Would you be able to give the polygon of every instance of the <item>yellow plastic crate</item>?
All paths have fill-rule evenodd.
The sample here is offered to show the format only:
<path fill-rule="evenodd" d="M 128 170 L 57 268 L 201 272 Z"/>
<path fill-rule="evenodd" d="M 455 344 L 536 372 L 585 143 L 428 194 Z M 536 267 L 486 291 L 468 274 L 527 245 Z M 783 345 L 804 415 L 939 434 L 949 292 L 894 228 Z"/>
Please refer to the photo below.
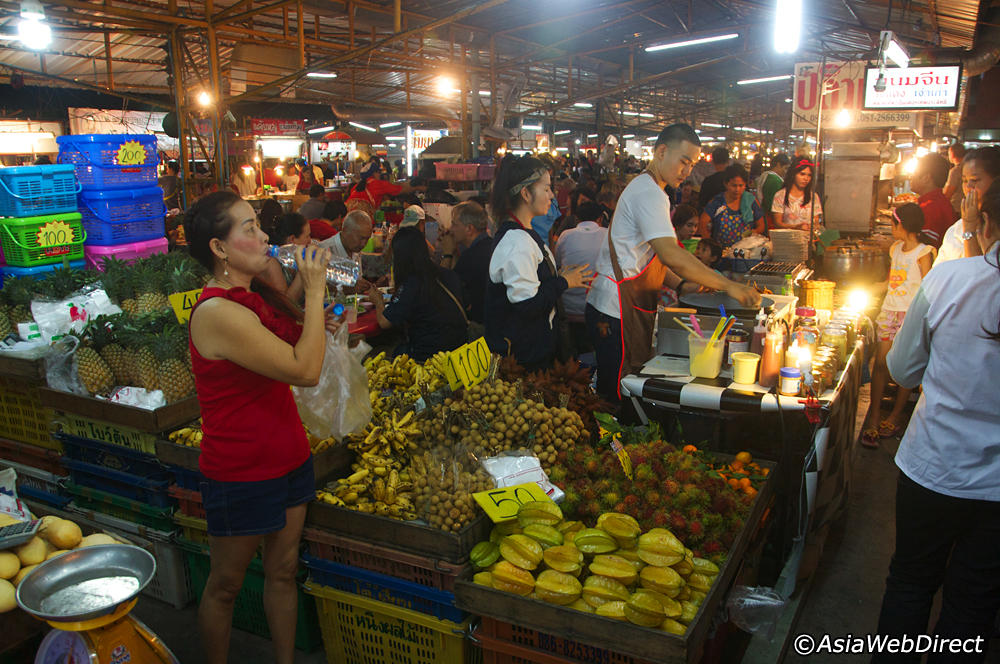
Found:
<path fill-rule="evenodd" d="M 390 661 L 396 664 L 480 664 L 482 660 L 481 651 L 465 638 L 470 621 L 460 624 L 338 590 L 310 582 L 303 587 L 306 593 L 315 596 L 327 661 L 343 664 L 383 664 Z"/>
<path fill-rule="evenodd" d="M 58 429 L 65 433 L 77 437 L 123 447 L 143 453 L 155 455 L 157 437 L 153 434 L 142 432 L 132 428 L 98 420 L 70 413 L 60 413 L 55 420 Z"/>
<path fill-rule="evenodd" d="M 207 532 L 207 521 L 178 512 L 175 512 L 173 516 L 174 522 L 181 527 L 183 537 L 190 541 L 206 547 L 210 545 L 209 536 Z"/>
<path fill-rule="evenodd" d="M 43 407 L 39 398 L 37 386 L 28 380 L 0 375 L 0 437 L 19 442 L 27 443 L 62 452 L 62 445 L 50 435 L 50 427 L 53 416 L 51 409 Z"/>

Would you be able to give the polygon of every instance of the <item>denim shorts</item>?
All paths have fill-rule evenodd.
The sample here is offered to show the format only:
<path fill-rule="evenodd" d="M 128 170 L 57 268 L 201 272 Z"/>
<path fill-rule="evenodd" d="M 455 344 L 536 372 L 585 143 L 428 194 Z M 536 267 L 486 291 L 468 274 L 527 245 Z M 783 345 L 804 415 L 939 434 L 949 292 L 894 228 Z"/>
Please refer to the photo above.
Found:
<path fill-rule="evenodd" d="M 301 466 L 278 478 L 260 481 L 243 481 L 231 482 L 206 479 L 200 483 L 203 504 L 207 517 L 208 534 L 212 536 L 240 536 L 265 534 L 280 531 L 286 524 L 286 509 L 309 502 L 315 498 L 313 462 L 311 455 Z"/>

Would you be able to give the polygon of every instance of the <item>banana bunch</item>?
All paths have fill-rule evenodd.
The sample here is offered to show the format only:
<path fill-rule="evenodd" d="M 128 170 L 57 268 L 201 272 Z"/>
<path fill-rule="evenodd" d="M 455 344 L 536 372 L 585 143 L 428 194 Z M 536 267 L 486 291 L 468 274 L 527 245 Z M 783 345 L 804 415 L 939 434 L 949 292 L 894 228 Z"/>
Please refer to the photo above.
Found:
<path fill-rule="evenodd" d="M 314 455 L 319 453 L 337 443 L 335 438 L 331 437 L 320 439 L 310 434 L 308 437 L 310 444 L 311 450 Z"/>
<path fill-rule="evenodd" d="M 400 467 L 400 459 L 404 459 L 413 451 L 419 449 L 415 439 L 422 437 L 422 432 L 413 421 L 413 412 L 409 411 L 400 418 L 397 412 L 383 412 L 377 424 L 374 416 L 361 434 L 348 436 L 348 447 L 356 453 L 361 466 L 370 468 L 375 475 L 387 476 L 390 466 Z"/>
<path fill-rule="evenodd" d="M 188 426 L 174 431 L 169 434 L 168 439 L 174 443 L 190 447 L 195 447 L 200 448 L 200 444 L 203 436 L 202 430 L 197 426 Z"/>
<path fill-rule="evenodd" d="M 410 387 L 415 383 L 414 374 L 416 369 L 419 365 L 411 358 L 405 354 L 397 356 L 390 362 L 385 360 L 385 353 L 382 352 L 371 358 L 365 360 L 364 365 L 368 372 L 369 390 L 374 391 L 405 389 Z"/>
<path fill-rule="evenodd" d="M 385 478 L 373 475 L 368 468 L 362 467 L 349 476 L 327 485 L 326 489 L 317 492 L 317 499 L 325 503 L 356 510 L 363 512 L 407 520 L 412 520 L 418 518 L 413 508 L 412 495 L 413 486 L 408 480 L 408 476 L 392 468 Z"/>

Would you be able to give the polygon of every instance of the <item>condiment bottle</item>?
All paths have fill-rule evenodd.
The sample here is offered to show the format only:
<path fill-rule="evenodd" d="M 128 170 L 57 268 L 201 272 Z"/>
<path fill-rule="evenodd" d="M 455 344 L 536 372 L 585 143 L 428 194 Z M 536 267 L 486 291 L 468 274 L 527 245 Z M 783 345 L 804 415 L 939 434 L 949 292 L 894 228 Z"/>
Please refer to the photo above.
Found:
<path fill-rule="evenodd" d="M 773 387 L 777 382 L 784 355 L 784 334 L 776 327 L 772 327 L 765 335 L 761 356 L 761 363 L 759 384 L 764 387 Z"/>
<path fill-rule="evenodd" d="M 763 309 L 760 309 L 756 317 L 756 321 L 752 333 L 750 348 L 750 352 L 761 355 L 765 336 L 767 331 L 765 323 L 766 318 Z"/>

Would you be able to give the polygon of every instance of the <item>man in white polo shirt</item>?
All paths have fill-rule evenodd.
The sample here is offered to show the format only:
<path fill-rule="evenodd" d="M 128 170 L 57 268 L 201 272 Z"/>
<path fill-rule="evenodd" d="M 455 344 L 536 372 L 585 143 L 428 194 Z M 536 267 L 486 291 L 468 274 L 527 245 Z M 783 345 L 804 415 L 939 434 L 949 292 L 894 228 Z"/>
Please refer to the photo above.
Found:
<path fill-rule="evenodd" d="M 664 129 L 657 138 L 651 159 L 645 171 L 630 182 L 619 199 L 610 229 L 609 242 L 603 246 L 597 262 L 597 274 L 588 297 L 585 315 L 589 334 L 597 355 L 597 390 L 604 398 L 614 401 L 620 399 L 620 377 L 635 371 L 652 356 L 653 331 L 660 291 L 670 270 L 681 278 L 677 291 L 684 281 L 691 281 L 715 290 L 724 291 L 746 306 L 758 306 L 761 297 L 755 290 L 727 279 L 704 265 L 677 243 L 670 217 L 670 204 L 664 186 L 678 187 L 690 173 L 700 154 L 700 139 L 688 124 L 674 124 Z"/>

